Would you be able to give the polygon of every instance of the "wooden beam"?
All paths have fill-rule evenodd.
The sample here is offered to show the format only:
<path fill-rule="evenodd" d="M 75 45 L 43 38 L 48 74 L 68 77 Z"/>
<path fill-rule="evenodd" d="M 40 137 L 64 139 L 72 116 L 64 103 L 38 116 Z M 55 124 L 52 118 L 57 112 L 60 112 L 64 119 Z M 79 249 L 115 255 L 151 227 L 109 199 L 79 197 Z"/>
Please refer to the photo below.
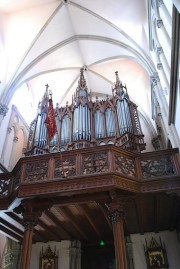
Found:
<path fill-rule="evenodd" d="M 8 229 L 4 226 L 0 224 L 0 230 L 8 237 L 14 238 L 16 240 L 22 242 L 23 238 L 19 235 Z"/>
<path fill-rule="evenodd" d="M 50 211 L 48 211 L 44 213 L 47 217 L 51 219 L 58 228 L 58 232 L 60 236 L 61 233 L 64 234 L 66 239 L 68 238 L 69 239 L 73 238 L 72 234 L 69 233 L 64 227 L 64 226 L 60 220 L 59 222 L 59 219 Z"/>
<path fill-rule="evenodd" d="M 154 195 L 154 232 L 157 233 L 159 232 L 159 226 L 160 210 L 160 195 Z"/>
<path fill-rule="evenodd" d="M 40 219 L 38 221 L 39 226 L 41 226 L 45 231 L 45 233 L 48 237 L 49 241 L 53 241 L 51 240 L 57 241 L 58 238 L 59 240 L 59 235 L 57 234 L 56 229 L 54 229 L 52 230 L 51 226 L 46 224 Z"/>
<path fill-rule="evenodd" d="M 143 219 L 142 208 L 142 202 L 143 204 L 142 198 L 141 196 L 137 196 L 134 200 L 135 204 L 137 219 L 139 227 L 139 232 L 140 234 L 144 234 L 144 227 L 143 223 L 144 223 Z"/>
<path fill-rule="evenodd" d="M 68 208 L 64 209 L 66 208 L 60 207 L 60 211 L 61 211 L 63 216 L 70 222 L 72 226 L 76 229 L 83 239 L 88 241 L 88 238 L 86 234 L 85 234 L 83 230 L 79 225 L 79 224 L 76 223 L 74 215 L 72 214 Z"/>
<path fill-rule="evenodd" d="M 8 228 L 6 229 L 9 229 L 13 231 L 19 235 L 23 237 L 23 231 L 22 231 L 12 224 L 4 219 L 0 217 L 0 223 L 6 227 Z"/>
<path fill-rule="evenodd" d="M 175 195 L 174 194 L 172 198 L 173 200 L 173 204 L 171 214 L 170 223 L 169 230 L 172 231 L 178 228 L 177 227 L 178 220 L 180 216 L 180 202 L 179 197 L 178 197 Z"/>
<path fill-rule="evenodd" d="M 107 209 L 105 205 L 105 203 L 96 203 L 98 204 L 100 209 L 101 209 L 101 211 L 103 214 L 110 229 L 112 232 L 112 225 L 109 218 L 108 217 L 108 213 Z"/>
<path fill-rule="evenodd" d="M 89 210 L 87 205 L 82 205 L 81 203 L 81 206 L 76 205 L 76 206 L 82 215 L 84 215 L 88 221 L 88 222 L 95 232 L 97 236 L 98 234 L 99 239 L 103 238 L 102 237 L 100 232 L 98 228 L 95 224 L 95 220 L 96 216 L 95 215 L 93 221 L 92 219 L 89 215 L 88 212 Z"/>

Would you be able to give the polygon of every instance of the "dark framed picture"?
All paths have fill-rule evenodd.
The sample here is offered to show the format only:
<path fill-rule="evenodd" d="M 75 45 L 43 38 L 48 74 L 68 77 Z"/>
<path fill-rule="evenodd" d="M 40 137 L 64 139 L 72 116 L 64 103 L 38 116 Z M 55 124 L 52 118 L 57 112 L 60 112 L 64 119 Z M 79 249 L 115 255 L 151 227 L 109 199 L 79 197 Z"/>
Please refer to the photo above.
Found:
<path fill-rule="evenodd" d="M 40 267 L 38 268 L 43 269 L 58 269 L 58 257 L 56 253 L 56 250 L 53 252 L 50 247 L 49 245 L 44 253 L 43 248 L 42 251 L 40 254 Z"/>
<path fill-rule="evenodd" d="M 149 261 L 148 261 L 150 268 L 160 268 L 164 269 L 167 268 L 166 265 L 166 263 L 163 251 L 162 249 L 156 250 L 150 250 L 147 252 L 148 258 Z"/>
<path fill-rule="evenodd" d="M 165 269 L 169 268 L 167 257 L 167 252 L 166 254 L 165 246 L 162 245 L 162 241 L 159 245 L 157 242 L 154 238 L 152 238 L 148 247 L 147 242 L 146 243 L 146 249 L 144 246 L 145 252 L 145 253 L 147 264 L 147 268 L 150 269 Z"/>

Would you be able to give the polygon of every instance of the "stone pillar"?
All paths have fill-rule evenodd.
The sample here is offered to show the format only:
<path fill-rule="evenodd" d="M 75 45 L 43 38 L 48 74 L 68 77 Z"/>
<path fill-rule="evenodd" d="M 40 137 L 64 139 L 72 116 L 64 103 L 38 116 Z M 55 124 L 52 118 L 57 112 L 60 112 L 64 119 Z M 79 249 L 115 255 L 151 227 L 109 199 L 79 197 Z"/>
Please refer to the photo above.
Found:
<path fill-rule="evenodd" d="M 125 269 L 129 268 L 127 266 L 126 247 L 124 233 L 124 229 L 123 225 L 124 219 L 124 209 L 122 204 L 118 202 L 114 202 L 108 205 L 109 214 L 109 217 L 112 223 L 113 227 L 114 242 L 116 261 L 116 269 Z"/>
<path fill-rule="evenodd" d="M 7 132 L 5 140 L 3 147 L 3 149 L 1 155 L 1 161 L 3 165 L 4 163 L 4 158 L 6 147 L 7 147 L 8 137 L 12 131 L 12 129 L 13 128 L 9 127 L 7 128 Z"/>
<path fill-rule="evenodd" d="M 20 248 L 20 244 L 16 242 L 11 239 L 7 238 L 7 249 L 5 254 L 4 252 L 4 256 L 3 260 L 4 260 L 2 265 L 3 267 L 1 268 L 11 269 L 15 269 L 13 268 L 19 269 L 20 267 L 20 254 L 21 250 Z"/>
<path fill-rule="evenodd" d="M 16 142 L 17 143 L 19 139 L 17 136 L 14 136 L 13 141 L 13 145 L 11 151 L 11 155 L 10 156 L 8 170 L 11 171 L 14 167 L 15 163 L 16 164 L 15 160 L 16 156 L 15 152 L 17 151 L 15 151 L 17 148 Z"/>
<path fill-rule="evenodd" d="M 80 241 L 79 241 L 76 240 L 71 242 L 70 251 L 70 269 L 81 269 L 81 245 Z"/>

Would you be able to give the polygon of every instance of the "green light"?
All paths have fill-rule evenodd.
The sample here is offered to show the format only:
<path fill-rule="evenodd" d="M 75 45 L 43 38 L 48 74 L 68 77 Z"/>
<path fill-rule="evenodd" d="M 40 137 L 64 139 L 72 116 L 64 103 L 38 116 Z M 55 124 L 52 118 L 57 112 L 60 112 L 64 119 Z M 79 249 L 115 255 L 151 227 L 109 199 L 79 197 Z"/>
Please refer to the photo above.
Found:
<path fill-rule="evenodd" d="M 104 246 L 105 244 L 105 243 L 102 239 L 99 244 L 100 246 Z"/>

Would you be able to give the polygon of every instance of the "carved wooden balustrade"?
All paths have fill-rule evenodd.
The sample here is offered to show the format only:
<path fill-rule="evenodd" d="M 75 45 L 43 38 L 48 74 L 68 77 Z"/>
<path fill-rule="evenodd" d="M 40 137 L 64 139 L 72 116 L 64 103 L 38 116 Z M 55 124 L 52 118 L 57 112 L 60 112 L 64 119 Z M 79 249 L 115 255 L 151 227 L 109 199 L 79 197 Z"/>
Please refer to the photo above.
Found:
<path fill-rule="evenodd" d="M 10 197 L 20 197 L 20 198 L 40 196 L 57 196 L 77 195 L 83 193 L 101 192 L 106 190 L 119 189 L 125 191 L 136 193 L 141 193 L 165 191 L 167 192 L 180 188 L 180 165 L 178 149 L 167 150 L 143 153 L 134 153 L 119 148 L 115 146 L 110 145 L 108 146 L 102 146 L 77 150 L 68 151 L 60 153 L 53 153 L 35 156 L 21 158 L 11 173 L 0 174 L 0 196 L 1 200 Z"/>

